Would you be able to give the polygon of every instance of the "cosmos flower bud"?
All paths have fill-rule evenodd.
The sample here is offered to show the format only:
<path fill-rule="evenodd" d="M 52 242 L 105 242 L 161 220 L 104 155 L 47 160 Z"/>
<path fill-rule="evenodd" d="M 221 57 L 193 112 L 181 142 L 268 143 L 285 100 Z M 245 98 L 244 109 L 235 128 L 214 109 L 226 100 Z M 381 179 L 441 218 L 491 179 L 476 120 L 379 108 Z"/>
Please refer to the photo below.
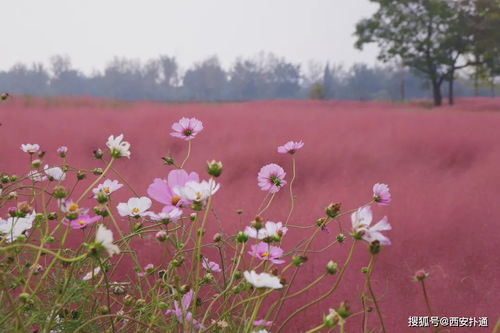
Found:
<path fill-rule="evenodd" d="M 9 193 L 7 197 L 8 200 L 12 200 L 16 198 L 17 196 L 17 192 L 13 191 Z"/>
<path fill-rule="evenodd" d="M 235 212 L 239 215 L 243 214 L 243 210 L 239 209 Z"/>
<path fill-rule="evenodd" d="M 237 242 L 242 243 L 244 243 L 248 241 L 248 235 L 245 233 L 240 231 L 236 236 L 236 238 Z"/>
<path fill-rule="evenodd" d="M 141 298 L 142 299 L 138 299 L 135 304 L 135 308 L 140 309 L 145 307 L 146 306 L 146 302 L 145 300 Z"/>
<path fill-rule="evenodd" d="M 76 175 L 77 179 L 79 180 L 83 180 L 86 176 L 84 172 L 85 171 L 78 171 Z"/>
<path fill-rule="evenodd" d="M 176 267 L 180 267 L 183 263 L 184 259 L 182 258 L 176 258 L 171 261 L 172 266 Z"/>
<path fill-rule="evenodd" d="M 239 271 L 236 271 L 234 274 L 234 278 L 237 280 L 241 279 L 242 275 L 243 274 Z"/>
<path fill-rule="evenodd" d="M 67 157 L 66 156 L 68 149 L 66 146 L 62 146 L 57 149 L 57 152 L 61 158 Z"/>
<path fill-rule="evenodd" d="M 329 261 L 326 266 L 326 272 L 331 275 L 334 275 L 338 270 L 338 264 L 332 261 Z"/>
<path fill-rule="evenodd" d="M 332 203 L 326 207 L 325 210 L 326 215 L 330 217 L 331 218 L 335 218 L 338 214 L 340 212 L 341 204 L 342 203 Z"/>
<path fill-rule="evenodd" d="M 214 280 L 214 275 L 211 273 L 206 273 L 203 278 L 203 282 L 210 283 L 214 281 L 215 279 Z"/>
<path fill-rule="evenodd" d="M 5 92 L 4 92 L 0 94 L 0 100 L 3 101 L 7 100 L 10 96 L 10 94 Z"/>
<path fill-rule="evenodd" d="M 123 300 L 125 306 L 131 306 L 134 302 L 134 300 L 133 296 L 129 295 L 126 295 Z"/>
<path fill-rule="evenodd" d="M 340 316 L 335 310 L 331 309 L 330 310 L 329 314 L 323 317 L 323 322 L 325 326 L 330 328 L 333 327 L 338 324 L 341 318 Z"/>
<path fill-rule="evenodd" d="M 16 217 L 17 215 L 17 208 L 15 207 L 9 207 L 8 210 L 8 215 L 12 217 Z"/>
<path fill-rule="evenodd" d="M 292 259 L 292 264 L 296 266 L 302 266 L 306 261 L 307 263 L 308 258 L 305 256 L 299 255 L 301 256 L 293 256 Z"/>
<path fill-rule="evenodd" d="M 55 212 L 50 212 L 47 216 L 48 220 L 53 220 L 57 219 L 57 213 Z"/>
<path fill-rule="evenodd" d="M 342 301 L 344 302 L 341 302 L 338 309 L 337 308 L 337 313 L 344 319 L 348 318 L 351 314 L 350 310 L 350 306 L 348 302 L 346 301 Z"/>
<path fill-rule="evenodd" d="M 42 162 L 40 159 L 36 159 L 32 161 L 31 166 L 36 169 L 37 168 L 39 168 L 41 166 Z"/>
<path fill-rule="evenodd" d="M 207 170 L 208 174 L 214 177 L 219 177 L 222 172 L 223 166 L 223 165 L 221 161 L 217 161 L 213 160 L 211 162 L 207 161 Z"/>
<path fill-rule="evenodd" d="M 25 292 L 21 293 L 18 297 L 19 301 L 24 304 L 27 303 L 28 299 L 30 298 L 30 294 L 29 294 Z"/>
<path fill-rule="evenodd" d="M 223 237 L 223 234 L 221 233 L 216 233 L 213 238 L 213 241 L 217 243 L 218 242 L 222 241 Z"/>
<path fill-rule="evenodd" d="M 109 213 L 105 205 L 104 204 L 100 204 L 96 206 L 93 209 L 96 215 L 101 215 L 99 216 L 105 217 L 109 215 Z"/>
<path fill-rule="evenodd" d="M 9 181 L 9 177 L 7 175 L 3 175 L 1 178 L 1 182 L 4 184 L 8 183 Z"/>
<path fill-rule="evenodd" d="M 375 255 L 380 252 L 381 248 L 380 241 L 376 240 L 369 244 L 369 249 L 371 254 L 374 255 Z"/>
<path fill-rule="evenodd" d="M 194 222 L 197 218 L 197 213 L 191 213 L 190 216 L 190 220 Z"/>
<path fill-rule="evenodd" d="M 339 233 L 336 237 L 337 242 L 342 243 L 345 241 L 345 235 L 341 233 Z"/>
<path fill-rule="evenodd" d="M 102 158 L 104 154 L 103 152 L 100 148 L 95 150 L 94 149 L 93 154 L 94 158 L 98 159 L 102 159 Z"/>
<path fill-rule="evenodd" d="M 415 273 L 414 278 L 415 281 L 422 281 L 426 279 L 429 275 L 429 273 L 422 269 L 420 270 L 419 270 Z"/>
<path fill-rule="evenodd" d="M 18 178 L 17 175 L 11 175 L 9 178 L 9 179 L 11 182 L 15 182 Z"/>
<path fill-rule="evenodd" d="M 97 176 L 102 174 L 103 173 L 103 169 L 101 168 L 95 168 L 91 171 L 92 173 L 93 174 Z"/>
<path fill-rule="evenodd" d="M 166 241 L 168 236 L 166 232 L 164 231 L 161 231 L 157 232 L 155 236 L 158 241 L 160 242 L 164 242 Z"/>
<path fill-rule="evenodd" d="M 323 218 L 318 218 L 316 221 L 316 225 L 319 227 L 324 227 L 325 223 L 327 222 L 327 218 L 325 217 L 321 217 Z"/>
<path fill-rule="evenodd" d="M 256 216 L 255 220 L 251 222 L 251 227 L 252 227 L 258 231 L 259 230 L 263 227 L 263 221 L 262 217 L 258 216 Z"/>
<path fill-rule="evenodd" d="M 174 159 L 170 156 L 166 157 L 162 157 L 162 161 L 163 160 L 165 165 L 173 165 L 175 164 Z"/>
<path fill-rule="evenodd" d="M 58 185 L 54 187 L 53 192 L 53 196 L 56 198 L 61 199 L 66 198 L 68 193 L 67 192 L 65 188 L 66 187 L 60 186 L 62 185 Z"/>
<path fill-rule="evenodd" d="M 26 201 L 21 201 L 23 202 L 19 202 L 17 206 L 18 211 L 19 211 L 24 214 L 24 215 L 29 214 L 33 211 L 33 207 L 29 205 L 30 204 Z"/>

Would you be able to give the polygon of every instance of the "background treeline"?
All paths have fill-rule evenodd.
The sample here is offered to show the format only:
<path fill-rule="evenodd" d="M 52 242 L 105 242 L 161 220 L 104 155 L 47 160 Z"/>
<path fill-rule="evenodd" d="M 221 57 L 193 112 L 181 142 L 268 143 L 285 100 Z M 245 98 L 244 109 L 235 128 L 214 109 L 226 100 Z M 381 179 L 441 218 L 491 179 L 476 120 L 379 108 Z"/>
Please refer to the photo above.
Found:
<path fill-rule="evenodd" d="M 105 66 L 104 70 L 86 74 L 72 66 L 70 58 L 66 56 L 53 56 L 47 65 L 40 63 L 28 65 L 19 63 L 7 70 L 0 71 L 0 90 L 16 95 L 51 96 L 89 96 L 129 100 L 204 101 L 236 101 L 270 99 L 308 99 L 381 100 L 400 101 L 410 99 L 432 98 L 432 91 L 429 80 L 413 71 L 391 64 L 369 66 L 365 64 L 355 64 L 349 67 L 339 65 L 314 62 L 302 66 L 271 54 L 261 53 L 253 57 L 237 59 L 230 68 L 224 68 L 215 56 L 199 62 L 184 70 L 179 65 L 174 57 L 162 56 L 143 62 L 137 60 L 124 58 L 115 58 Z M 495 96 L 496 90 L 494 81 L 488 80 L 482 81 L 473 75 L 465 72 L 457 77 L 454 93 L 458 96 Z"/>

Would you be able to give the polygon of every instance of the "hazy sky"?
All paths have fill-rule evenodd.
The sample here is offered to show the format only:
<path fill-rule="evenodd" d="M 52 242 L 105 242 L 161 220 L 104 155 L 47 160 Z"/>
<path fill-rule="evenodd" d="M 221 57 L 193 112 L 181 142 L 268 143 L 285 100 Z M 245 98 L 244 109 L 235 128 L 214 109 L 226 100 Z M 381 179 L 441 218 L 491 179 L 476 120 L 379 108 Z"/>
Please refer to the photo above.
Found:
<path fill-rule="evenodd" d="M 113 56 L 124 56 L 143 60 L 163 54 L 176 56 L 181 65 L 186 67 L 211 55 L 218 55 L 224 66 L 229 66 L 236 57 L 254 55 L 260 51 L 272 52 L 287 59 L 305 64 L 312 59 L 323 62 L 328 60 L 349 65 L 358 61 L 375 63 L 376 47 L 369 47 L 361 52 L 353 48 L 354 39 L 353 34 L 355 24 L 360 18 L 370 16 L 377 8 L 367 0 L 135 0 L 15 0 L 2 5 L 0 16 L 1 46 L 0 51 L 0 69 L 6 70 L 16 62 L 30 63 L 37 60 L 47 63 L 50 56 L 56 54 L 70 55 L 74 66 L 88 72 L 94 69 L 101 70 Z"/>

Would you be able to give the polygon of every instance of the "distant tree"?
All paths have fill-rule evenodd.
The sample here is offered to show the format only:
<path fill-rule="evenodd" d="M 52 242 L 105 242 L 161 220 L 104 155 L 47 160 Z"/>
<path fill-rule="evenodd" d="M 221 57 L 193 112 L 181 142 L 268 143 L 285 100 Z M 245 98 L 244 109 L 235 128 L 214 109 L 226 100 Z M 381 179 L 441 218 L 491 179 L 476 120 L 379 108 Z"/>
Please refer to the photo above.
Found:
<path fill-rule="evenodd" d="M 273 98 L 296 98 L 300 89 L 300 82 L 301 78 L 300 65 L 288 62 L 283 58 L 279 58 L 271 56 L 268 61 L 266 70 L 269 86 L 271 90 Z"/>
<path fill-rule="evenodd" d="M 317 82 L 318 83 L 314 83 L 311 88 L 309 93 L 309 97 L 310 99 L 323 100 L 326 98 L 325 91 L 323 86 L 321 83 Z"/>
<path fill-rule="evenodd" d="M 324 94 L 326 99 L 330 99 L 333 98 L 334 94 L 334 80 L 332 72 L 331 73 L 329 64 L 327 64 L 324 69 L 322 87 L 323 85 Z"/>
<path fill-rule="evenodd" d="M 183 86 L 186 95 L 189 99 L 193 99 L 197 101 L 216 101 L 223 100 L 225 96 L 225 92 L 227 88 L 227 74 L 221 66 L 217 57 L 212 57 L 196 64 L 190 69 L 186 73 L 183 79 Z"/>
<path fill-rule="evenodd" d="M 72 68 L 70 56 L 55 55 L 50 58 L 50 72 L 51 70 L 50 88 L 53 95 L 76 95 L 85 93 L 85 78 L 81 72 Z"/>
<path fill-rule="evenodd" d="M 441 84 L 446 80 L 450 82 L 450 103 L 453 103 L 453 85 L 456 70 L 468 65 L 458 63 L 462 56 L 466 54 L 469 50 L 471 36 L 463 24 L 466 14 L 459 1 L 431 0 L 369 0 L 380 5 L 379 9 L 371 18 L 360 21 L 355 28 L 358 39 L 355 45 L 361 49 L 366 43 L 377 43 L 380 48 L 379 59 L 385 62 L 394 58 L 400 59 L 403 64 L 424 74 L 429 80 L 432 86 L 434 105 L 442 105 Z"/>
<path fill-rule="evenodd" d="M 251 59 L 240 59 L 242 58 L 236 60 L 230 71 L 230 77 L 229 81 L 231 97 L 236 100 L 240 100 L 263 99 L 266 93 L 266 88 L 268 84 L 262 68 L 260 68 L 258 63 Z"/>

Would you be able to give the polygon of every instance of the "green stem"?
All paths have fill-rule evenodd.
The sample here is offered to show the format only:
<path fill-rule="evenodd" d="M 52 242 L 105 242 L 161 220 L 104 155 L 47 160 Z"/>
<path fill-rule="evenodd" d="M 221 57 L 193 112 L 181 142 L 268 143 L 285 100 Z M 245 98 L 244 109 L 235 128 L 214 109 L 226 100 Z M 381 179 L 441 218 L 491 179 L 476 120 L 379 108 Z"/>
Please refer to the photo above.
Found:
<path fill-rule="evenodd" d="M 375 307 L 377 315 L 380 321 L 381 325 L 382 332 L 386 333 L 385 327 L 383 322 L 383 318 L 377 301 L 371 285 L 371 275 L 373 270 L 374 262 L 375 255 L 373 253 L 370 258 L 366 280 L 366 285 L 369 291 L 370 295 Z"/>

